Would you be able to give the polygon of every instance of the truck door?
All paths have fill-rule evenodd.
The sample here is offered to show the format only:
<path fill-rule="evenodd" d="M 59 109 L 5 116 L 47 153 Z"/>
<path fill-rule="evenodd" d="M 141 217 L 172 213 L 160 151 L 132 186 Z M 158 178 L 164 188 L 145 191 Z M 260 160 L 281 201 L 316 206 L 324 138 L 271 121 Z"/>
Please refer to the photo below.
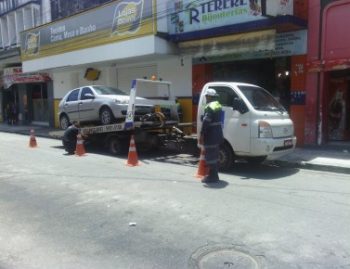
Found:
<path fill-rule="evenodd" d="M 80 118 L 82 120 L 97 120 L 98 118 L 98 108 L 94 109 L 94 103 L 95 97 L 92 90 L 88 87 L 83 87 L 81 91 L 80 98 L 79 106 Z"/>
<path fill-rule="evenodd" d="M 235 153 L 236 152 L 250 152 L 250 114 L 249 112 L 242 114 L 238 111 L 233 109 L 232 105 L 234 99 L 239 97 L 235 90 L 228 86 L 209 86 L 216 90 L 219 95 L 219 101 L 223 107 L 223 110 L 225 114 L 224 127 L 223 131 L 225 139 L 230 143 Z"/>

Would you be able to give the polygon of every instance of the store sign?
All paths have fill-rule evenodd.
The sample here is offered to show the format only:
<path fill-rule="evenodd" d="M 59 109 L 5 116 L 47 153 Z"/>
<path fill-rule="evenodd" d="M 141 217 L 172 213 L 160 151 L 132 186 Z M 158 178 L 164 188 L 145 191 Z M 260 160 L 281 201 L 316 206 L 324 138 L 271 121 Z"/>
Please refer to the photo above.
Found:
<path fill-rule="evenodd" d="M 21 67 L 14 67 L 12 68 L 4 68 L 2 80 L 3 86 L 4 88 L 8 88 L 15 84 L 36 83 L 40 83 L 47 82 L 51 80 L 50 76 L 46 73 L 23 73 Z"/>
<path fill-rule="evenodd" d="M 268 53 L 268 56 L 275 57 L 283 57 L 295 55 L 301 55 L 306 54 L 307 50 L 307 30 L 301 30 L 299 31 L 279 33 L 276 35 L 275 44 L 275 50 L 271 52 Z"/>
<path fill-rule="evenodd" d="M 203 57 L 207 58 L 213 56 L 226 56 L 232 54 L 239 54 L 243 55 L 255 52 L 258 53 L 265 51 L 269 51 L 274 50 L 275 46 L 275 38 L 276 34 L 275 30 L 263 30 L 265 31 L 252 32 L 205 39 L 190 41 L 182 42 L 178 44 L 183 54 L 190 54 L 194 58 Z"/>
<path fill-rule="evenodd" d="M 202 30 L 223 26 L 247 22 L 264 19 L 262 15 L 262 9 L 261 0 L 250 1 L 248 0 L 198 0 L 196 1 L 192 0 L 178 0 L 174 1 L 168 1 L 168 8 L 170 15 L 168 21 L 169 34 L 176 34 Z"/>
<path fill-rule="evenodd" d="M 293 15 L 293 1 L 295 0 L 278 0 L 274 1 L 266 1 L 266 15 L 271 16 L 289 15 Z"/>
<path fill-rule="evenodd" d="M 88 11 L 67 18 L 59 21 L 44 25 L 40 27 L 28 30 L 21 33 L 21 49 L 23 61 L 30 60 L 35 58 L 58 54 L 71 51 L 110 43 L 138 36 L 146 35 L 154 33 L 153 8 L 153 1 L 149 0 L 118 0 Z"/>
<path fill-rule="evenodd" d="M 249 50 L 248 49 L 250 47 L 242 43 L 242 49 L 228 49 L 233 46 L 228 43 L 228 44 L 216 53 L 213 52 L 213 50 L 209 52 L 201 50 L 201 46 L 197 48 L 198 55 L 194 58 L 194 63 L 202 63 L 203 61 L 202 55 L 206 57 L 206 62 L 214 62 L 227 61 L 242 60 L 259 59 L 266 58 L 285 57 L 295 55 L 302 55 L 306 54 L 307 50 L 307 30 L 301 30 L 292 32 L 278 33 L 273 36 L 269 35 L 263 31 L 261 32 L 260 37 L 260 42 L 258 42 L 256 46 L 251 46 Z M 260 43 L 261 45 L 264 40 L 269 41 L 268 46 L 261 50 L 261 46 L 257 46 Z M 248 48 L 244 50 L 244 47 Z M 199 54 L 200 50 L 202 54 Z"/>

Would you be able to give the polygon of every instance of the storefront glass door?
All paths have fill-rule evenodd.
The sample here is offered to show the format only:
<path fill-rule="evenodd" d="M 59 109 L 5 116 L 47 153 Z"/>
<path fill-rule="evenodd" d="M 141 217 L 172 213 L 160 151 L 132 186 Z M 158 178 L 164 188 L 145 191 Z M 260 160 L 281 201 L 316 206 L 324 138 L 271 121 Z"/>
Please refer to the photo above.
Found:
<path fill-rule="evenodd" d="M 32 123 L 37 124 L 49 125 L 49 113 L 48 106 L 47 89 L 46 84 L 32 84 L 31 87 L 32 110 Z"/>

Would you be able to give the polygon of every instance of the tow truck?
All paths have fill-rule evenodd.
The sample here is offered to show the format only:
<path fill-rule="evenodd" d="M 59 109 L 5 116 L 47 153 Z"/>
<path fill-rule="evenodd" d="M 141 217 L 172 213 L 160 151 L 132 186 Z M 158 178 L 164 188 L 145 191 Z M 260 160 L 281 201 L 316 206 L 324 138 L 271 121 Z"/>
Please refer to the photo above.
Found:
<path fill-rule="evenodd" d="M 148 151 L 153 149 L 157 149 L 170 143 L 174 143 L 180 146 L 184 139 L 184 134 L 181 128 L 189 125 L 179 123 L 179 117 L 175 97 L 171 91 L 171 82 L 152 79 L 134 79 L 132 83 L 126 117 L 124 122 L 107 125 L 97 125 L 85 126 L 80 129 L 80 133 L 84 136 L 86 141 L 94 144 L 98 144 L 108 149 L 111 154 L 116 155 L 122 154 L 126 152 L 129 145 L 130 137 L 133 134 L 139 151 Z M 154 112 L 149 114 L 144 115 L 136 120 L 134 120 L 135 112 L 135 101 L 138 87 L 145 84 L 158 88 L 163 86 L 167 87 L 168 96 L 161 96 L 161 99 L 148 99 L 147 101 L 155 107 Z M 165 110 L 169 113 L 170 117 L 161 111 Z"/>

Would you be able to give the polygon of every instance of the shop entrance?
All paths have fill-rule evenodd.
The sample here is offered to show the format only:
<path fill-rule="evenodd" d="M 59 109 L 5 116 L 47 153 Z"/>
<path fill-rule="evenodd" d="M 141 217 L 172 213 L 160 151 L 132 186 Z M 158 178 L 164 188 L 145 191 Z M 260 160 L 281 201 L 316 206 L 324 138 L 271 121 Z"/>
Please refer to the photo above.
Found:
<path fill-rule="evenodd" d="M 29 99 L 31 110 L 30 112 L 29 110 L 31 120 L 33 124 L 43 125 L 48 126 L 49 124 L 49 112 L 48 103 L 47 84 L 43 83 L 39 83 L 41 84 L 28 84 L 28 96 L 30 96 L 30 101 Z"/>
<path fill-rule="evenodd" d="M 4 115 L 4 122 L 13 125 L 13 124 L 17 124 L 18 120 L 18 114 L 19 100 L 17 86 L 13 84 L 10 88 L 6 89 L 3 92 L 2 105 L 3 110 L 2 114 Z"/>
<path fill-rule="evenodd" d="M 290 59 L 285 57 L 286 58 L 264 59 L 257 59 L 246 61 L 225 62 L 215 63 L 212 64 L 213 76 L 213 81 L 233 81 L 249 83 L 259 85 L 267 90 L 280 101 L 283 106 L 288 110 L 290 105 Z"/>
<path fill-rule="evenodd" d="M 329 72 L 328 76 L 328 80 L 325 101 L 326 99 L 327 119 L 327 131 L 328 141 L 346 141 L 350 142 L 350 70 L 342 70 L 340 71 L 335 71 Z"/>

